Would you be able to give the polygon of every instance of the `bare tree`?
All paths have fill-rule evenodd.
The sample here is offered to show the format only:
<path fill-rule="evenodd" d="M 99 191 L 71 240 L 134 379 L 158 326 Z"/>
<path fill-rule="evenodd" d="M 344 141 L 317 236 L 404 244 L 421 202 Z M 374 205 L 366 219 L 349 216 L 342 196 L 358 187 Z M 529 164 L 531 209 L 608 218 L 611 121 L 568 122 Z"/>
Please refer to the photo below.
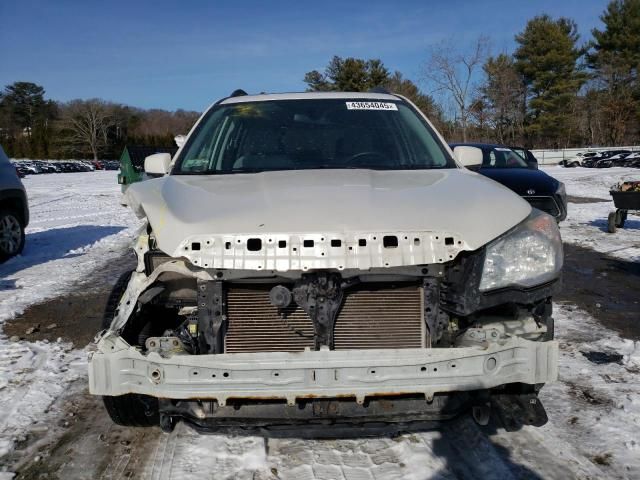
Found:
<path fill-rule="evenodd" d="M 451 39 L 430 47 L 427 61 L 423 70 L 423 78 L 433 91 L 443 93 L 449 97 L 456 106 L 457 116 L 461 126 L 463 141 L 467 142 L 467 132 L 470 115 L 471 100 L 475 95 L 474 73 L 483 63 L 488 51 L 488 37 L 481 36 L 475 42 L 472 48 L 468 51 L 460 51 L 454 48 Z"/>
<path fill-rule="evenodd" d="M 502 144 L 511 144 L 522 143 L 523 139 L 525 110 L 523 106 L 525 101 L 526 91 L 523 80 L 515 67 L 513 58 L 505 54 L 501 54 L 496 57 L 490 57 L 483 66 L 484 76 L 484 81 L 480 88 L 482 98 L 487 107 L 488 120 L 495 140 Z"/>
<path fill-rule="evenodd" d="M 81 151 L 90 151 L 93 156 L 94 160 L 98 159 L 99 152 L 108 145 L 108 132 L 110 127 L 114 125 L 114 117 L 112 114 L 112 105 L 100 99 L 91 99 L 89 100 L 74 100 L 68 103 L 64 107 L 62 117 L 63 128 L 69 133 L 68 140 L 75 149 Z"/>

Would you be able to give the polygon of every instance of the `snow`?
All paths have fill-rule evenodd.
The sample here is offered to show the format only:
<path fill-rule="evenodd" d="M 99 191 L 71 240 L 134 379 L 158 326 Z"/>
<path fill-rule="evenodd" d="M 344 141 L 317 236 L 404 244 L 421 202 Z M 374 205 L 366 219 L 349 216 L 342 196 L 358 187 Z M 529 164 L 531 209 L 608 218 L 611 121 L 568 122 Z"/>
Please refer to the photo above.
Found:
<path fill-rule="evenodd" d="M 569 196 L 607 200 L 603 202 L 583 203 L 569 202 L 568 207 L 568 218 L 560 224 L 562 237 L 565 242 L 573 243 L 626 260 L 640 261 L 640 238 L 638 234 L 640 227 L 640 217 L 637 213 L 629 212 L 628 218 L 623 229 L 619 229 L 615 234 L 607 233 L 607 220 L 610 212 L 615 211 L 615 207 L 609 193 L 610 187 L 622 181 L 633 180 L 640 180 L 640 169 L 616 167 L 606 169 L 568 168 L 555 166 L 540 168 L 548 174 L 564 182 Z"/>
<path fill-rule="evenodd" d="M 100 172 L 33 175 L 23 179 L 30 205 L 30 223 L 26 232 L 26 242 L 23 254 L 0 265 L 0 323 L 19 314 L 30 305 L 65 293 L 79 280 L 104 265 L 111 259 L 122 254 L 129 247 L 140 224 L 129 210 L 119 204 L 120 195 L 115 171 Z M 11 342 L 0 332 L 0 403 L 8 414 L 0 416 L 0 457 L 11 449 L 14 441 L 24 436 L 25 430 L 45 412 L 51 403 L 64 392 L 67 384 L 80 376 L 86 376 L 86 353 L 63 343 L 27 342 Z"/>
<path fill-rule="evenodd" d="M 560 342 L 560 380 L 543 388 L 541 397 L 551 420 L 543 428 L 526 428 L 516 433 L 494 432 L 487 435 L 469 419 L 448 423 L 432 430 L 390 437 L 319 440 L 292 438 L 267 439 L 255 436 L 199 435 L 181 423 L 171 435 L 149 433 L 145 441 L 151 454 L 140 459 L 136 478 L 322 479 L 529 478 L 640 478 L 640 343 L 621 337 L 572 305 L 555 305 L 557 338 Z M 119 203 L 120 192 L 113 171 L 29 176 L 24 181 L 30 200 L 32 220 L 27 233 L 27 245 L 23 256 L 0 265 L 0 322 L 18 314 L 30 305 L 70 290 L 76 282 L 126 251 L 141 223 Z M 57 421 L 48 410 L 55 399 L 63 396 L 71 381 L 86 379 L 86 352 L 63 342 L 10 342 L 0 333 L 0 432 L 0 458 L 32 433 L 36 421 L 41 429 Z M 560 226 L 564 240 L 637 262 L 640 258 L 638 239 L 639 217 L 629 217 L 628 227 L 610 235 L 603 230 L 613 202 L 569 204 L 569 218 Z M 608 187 L 620 181 L 640 177 L 640 170 L 616 168 L 597 170 L 544 167 L 547 172 L 565 182 L 569 196 L 609 199 Z M 598 364 L 589 360 L 585 353 L 620 354 L 619 361 Z M 127 456 L 113 458 L 113 472 L 125 472 Z M 14 477 L 0 466 L 0 480 Z M 80 463 L 73 472 L 80 474 L 84 466 Z"/>
<path fill-rule="evenodd" d="M 0 265 L 0 323 L 22 312 L 27 306 L 60 294 L 76 282 L 128 248 L 140 223 L 132 212 L 120 204 L 120 193 L 116 175 L 113 171 L 53 174 L 30 176 L 23 179 L 29 200 L 30 212 L 30 222 L 26 232 L 26 242 L 23 254 Z"/>
<path fill-rule="evenodd" d="M 637 364 L 640 342 L 625 339 L 605 328 L 587 314 L 569 305 L 555 305 L 554 315 L 557 338 L 560 342 L 560 381 L 546 386 L 542 392 L 541 398 L 550 417 L 550 422 L 539 430 L 539 434 L 545 436 L 545 440 L 557 441 L 560 446 L 564 443 L 574 446 L 580 455 L 590 459 L 610 455 L 610 468 L 623 478 L 640 478 L 640 369 Z M 597 364 L 588 360 L 583 352 L 599 352 L 624 355 L 620 362 Z"/>

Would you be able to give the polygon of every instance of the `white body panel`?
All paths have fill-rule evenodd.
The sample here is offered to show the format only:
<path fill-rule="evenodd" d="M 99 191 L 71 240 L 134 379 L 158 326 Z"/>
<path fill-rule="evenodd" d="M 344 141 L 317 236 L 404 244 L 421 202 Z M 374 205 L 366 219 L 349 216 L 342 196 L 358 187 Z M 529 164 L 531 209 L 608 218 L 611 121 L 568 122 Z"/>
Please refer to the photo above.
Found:
<path fill-rule="evenodd" d="M 476 250 L 524 220 L 531 211 L 529 204 L 512 192 L 489 179 L 463 169 L 448 169 L 409 171 L 341 170 L 306 170 L 224 175 L 175 175 L 131 185 L 123 199 L 141 217 L 147 217 L 156 236 L 158 248 L 173 257 L 186 257 L 197 265 L 212 268 L 274 269 L 281 270 L 319 268 L 357 268 L 386 267 L 447 262 L 463 250 Z M 383 248 L 384 235 L 398 236 L 398 248 Z M 263 242 L 261 251 L 249 251 L 246 241 L 257 237 Z M 305 239 L 314 240 L 314 248 L 304 248 L 302 244 Z M 330 248 L 331 239 L 341 240 L 341 248 Z M 287 248 L 278 249 L 279 240 L 287 241 Z M 362 238 L 367 240 L 367 247 L 360 246 L 357 241 Z M 192 248 L 192 242 L 200 243 L 198 251 Z"/>

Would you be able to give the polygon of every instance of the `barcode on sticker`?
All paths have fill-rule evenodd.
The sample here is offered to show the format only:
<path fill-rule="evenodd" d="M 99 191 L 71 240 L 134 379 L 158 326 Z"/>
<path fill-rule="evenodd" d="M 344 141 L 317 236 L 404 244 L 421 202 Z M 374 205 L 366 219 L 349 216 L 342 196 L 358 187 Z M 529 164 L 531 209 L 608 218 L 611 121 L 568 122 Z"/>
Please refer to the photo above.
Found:
<path fill-rule="evenodd" d="M 398 111 L 397 104 L 389 102 L 346 102 L 347 110 L 389 110 Z"/>

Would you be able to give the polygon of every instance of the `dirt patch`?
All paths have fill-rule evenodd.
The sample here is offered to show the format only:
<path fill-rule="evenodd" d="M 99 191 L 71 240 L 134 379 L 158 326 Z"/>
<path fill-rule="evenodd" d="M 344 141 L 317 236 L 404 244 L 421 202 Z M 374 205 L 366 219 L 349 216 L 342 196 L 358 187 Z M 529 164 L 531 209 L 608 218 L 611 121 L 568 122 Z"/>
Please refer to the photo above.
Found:
<path fill-rule="evenodd" d="M 591 362 L 598 365 L 606 364 L 615 363 L 622 365 L 623 355 L 615 353 L 596 351 L 579 351 L 584 356 Z"/>
<path fill-rule="evenodd" d="M 594 463 L 604 466 L 608 466 L 611 464 L 611 460 L 613 456 L 612 454 L 607 452 L 607 453 L 595 455 L 592 459 Z"/>
<path fill-rule="evenodd" d="M 625 338 L 640 340 L 640 321 L 637 314 L 640 309 L 640 263 L 621 260 L 590 249 L 571 244 L 564 244 L 565 259 L 562 292 L 553 299 L 572 304 L 587 312 L 605 326 L 618 332 Z"/>
<path fill-rule="evenodd" d="M 595 197 L 583 197 L 573 196 L 569 195 L 566 200 L 570 203 L 580 204 L 593 203 L 600 203 L 609 202 L 612 200 L 610 199 L 606 199 Z"/>
<path fill-rule="evenodd" d="M 90 343 L 100 328 L 104 311 L 108 296 L 113 286 L 122 272 L 135 267 L 135 256 L 127 254 L 113 261 L 106 267 L 96 272 L 91 277 L 80 282 L 75 286 L 69 289 L 70 293 L 62 295 L 28 307 L 23 314 L 5 322 L 3 326 L 4 334 L 9 337 L 16 336 L 30 341 L 43 340 L 55 341 L 59 338 L 71 342 L 77 347 L 81 348 Z"/>
<path fill-rule="evenodd" d="M 3 459 L 16 473 L 16 480 L 66 479 L 70 478 L 85 479 L 105 478 L 120 479 L 138 477 L 133 473 L 141 471 L 141 466 L 152 453 L 159 438 L 163 435 L 159 428 L 126 428 L 115 425 L 108 416 L 104 408 L 100 397 L 89 395 L 83 382 L 79 382 L 71 388 L 73 395 L 68 395 L 59 407 L 61 411 L 58 421 L 50 427 L 54 432 L 47 432 L 47 436 L 39 441 L 31 439 L 16 447 L 12 453 Z"/>

